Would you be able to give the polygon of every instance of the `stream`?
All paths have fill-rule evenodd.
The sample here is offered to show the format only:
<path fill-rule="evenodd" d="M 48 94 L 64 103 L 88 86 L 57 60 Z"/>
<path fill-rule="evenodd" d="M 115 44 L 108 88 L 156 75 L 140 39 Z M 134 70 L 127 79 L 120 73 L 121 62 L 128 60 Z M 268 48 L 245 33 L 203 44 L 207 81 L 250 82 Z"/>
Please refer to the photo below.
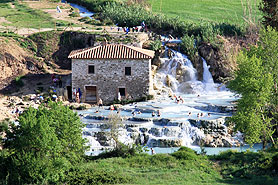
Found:
<path fill-rule="evenodd" d="M 95 14 L 91 12 L 84 7 L 80 5 L 74 4 L 76 3 L 71 3 L 67 2 L 69 4 L 74 8 L 77 8 L 79 11 L 80 16 L 83 17 L 88 17 L 92 19 L 91 16 L 92 16 Z M 61 3 L 66 3 L 66 1 L 67 0 L 61 0 Z"/>

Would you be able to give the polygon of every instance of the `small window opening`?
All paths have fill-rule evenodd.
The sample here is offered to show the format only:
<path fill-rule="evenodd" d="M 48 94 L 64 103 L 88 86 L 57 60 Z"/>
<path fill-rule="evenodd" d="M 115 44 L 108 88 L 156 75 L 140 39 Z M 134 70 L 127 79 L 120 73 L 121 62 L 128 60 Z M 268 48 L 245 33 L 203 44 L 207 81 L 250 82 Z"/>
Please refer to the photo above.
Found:
<path fill-rule="evenodd" d="M 131 74 L 131 67 L 125 67 L 125 75 L 130 76 Z"/>
<path fill-rule="evenodd" d="M 95 72 L 95 70 L 94 65 L 89 65 L 88 68 L 88 73 L 90 74 L 94 74 Z"/>

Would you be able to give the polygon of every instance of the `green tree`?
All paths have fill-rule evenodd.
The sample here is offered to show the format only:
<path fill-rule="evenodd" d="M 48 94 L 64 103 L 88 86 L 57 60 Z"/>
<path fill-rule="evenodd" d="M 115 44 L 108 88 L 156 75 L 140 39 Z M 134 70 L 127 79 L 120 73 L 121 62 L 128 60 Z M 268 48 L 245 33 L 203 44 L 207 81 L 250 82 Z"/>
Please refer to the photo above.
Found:
<path fill-rule="evenodd" d="M 277 90 L 278 74 L 278 49 L 277 51 L 278 33 L 269 27 L 267 30 L 263 30 L 260 34 L 260 39 L 257 47 L 252 47 L 249 51 L 242 53 L 238 56 L 238 69 L 235 73 L 235 79 L 229 83 L 229 88 L 242 96 L 238 102 L 238 111 L 233 115 L 232 120 L 236 125 L 236 129 L 245 133 L 246 141 L 250 144 L 263 141 L 264 146 L 269 141 L 276 145 L 273 135 L 277 134 L 278 108 L 278 94 Z"/>
<path fill-rule="evenodd" d="M 118 114 L 112 113 L 110 114 L 109 114 L 107 123 L 108 127 L 110 130 L 107 134 L 108 138 L 110 138 L 114 143 L 114 147 L 117 148 L 121 146 L 121 142 L 119 140 L 120 135 L 121 137 L 120 130 L 123 126 L 123 124 L 121 116 Z"/>
<path fill-rule="evenodd" d="M 11 124 L 9 129 L 6 132 L 6 138 L 4 142 L 4 148 L 10 154 L 6 159 L 7 174 L 6 174 L 9 184 L 29 183 L 50 183 L 61 182 L 65 177 L 67 171 L 74 165 L 81 161 L 86 149 L 85 145 L 85 141 L 82 137 L 82 129 L 84 125 L 80 120 L 77 114 L 68 108 L 58 103 L 50 102 L 47 107 L 41 106 L 37 109 L 30 107 L 19 117 L 19 125 Z"/>
<path fill-rule="evenodd" d="M 266 27 L 268 26 L 272 26 L 270 27 L 278 29 L 278 0 L 262 0 L 261 4 L 260 4 L 259 8 L 263 13 L 263 18 L 262 22 Z"/>

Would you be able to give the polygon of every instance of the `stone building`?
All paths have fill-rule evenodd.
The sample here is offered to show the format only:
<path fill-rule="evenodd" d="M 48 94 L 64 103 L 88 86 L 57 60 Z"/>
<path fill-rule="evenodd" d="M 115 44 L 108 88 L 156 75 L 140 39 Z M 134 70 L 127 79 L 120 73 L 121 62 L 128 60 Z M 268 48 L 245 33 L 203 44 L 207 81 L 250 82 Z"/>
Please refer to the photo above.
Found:
<path fill-rule="evenodd" d="M 151 94 L 153 90 L 153 81 L 151 73 L 151 59 L 155 56 L 153 51 L 120 44 L 106 44 L 99 46 L 72 51 L 68 57 L 72 59 L 72 89 L 76 89 L 80 88 L 82 95 L 81 102 L 96 103 L 100 97 L 104 103 L 110 103 L 118 99 L 120 94 L 122 100 L 129 98 L 135 100 Z"/>

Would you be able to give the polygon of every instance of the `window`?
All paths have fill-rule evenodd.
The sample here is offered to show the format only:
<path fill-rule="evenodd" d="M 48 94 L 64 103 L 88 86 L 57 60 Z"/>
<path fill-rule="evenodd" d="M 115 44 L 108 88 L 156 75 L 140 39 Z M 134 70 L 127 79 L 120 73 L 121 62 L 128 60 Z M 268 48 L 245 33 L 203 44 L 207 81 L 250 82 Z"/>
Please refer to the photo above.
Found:
<path fill-rule="evenodd" d="M 121 96 L 125 96 L 126 95 L 125 88 L 119 88 L 119 92 Z"/>
<path fill-rule="evenodd" d="M 131 67 L 125 67 L 125 75 L 130 76 L 131 74 Z"/>
<path fill-rule="evenodd" d="M 88 74 L 94 74 L 95 72 L 95 70 L 94 65 L 89 65 L 88 68 Z"/>

